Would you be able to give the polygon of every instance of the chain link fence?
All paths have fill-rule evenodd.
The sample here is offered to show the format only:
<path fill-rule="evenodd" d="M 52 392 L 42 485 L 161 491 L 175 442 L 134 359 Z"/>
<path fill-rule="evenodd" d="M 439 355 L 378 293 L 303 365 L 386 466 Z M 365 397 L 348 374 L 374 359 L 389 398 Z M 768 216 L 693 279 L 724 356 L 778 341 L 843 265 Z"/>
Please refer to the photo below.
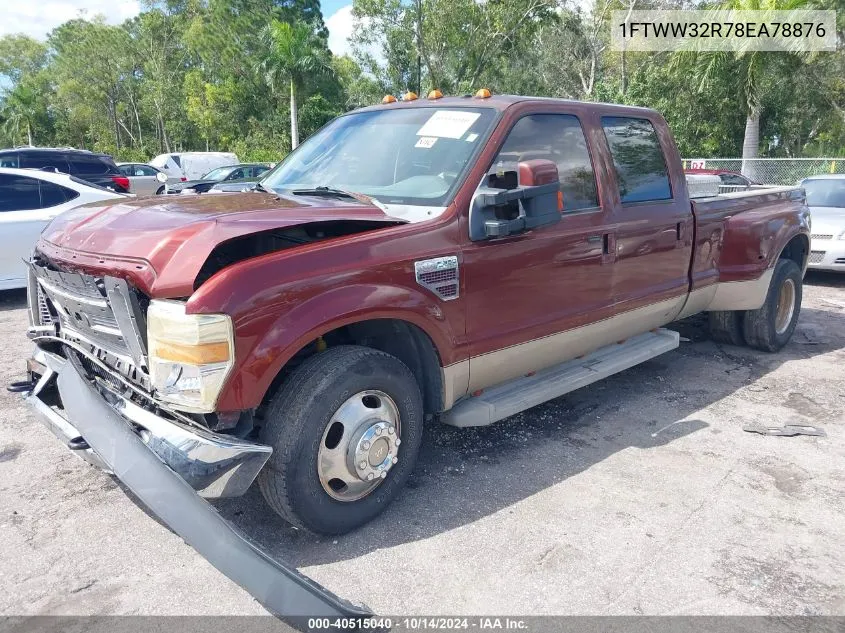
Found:
<path fill-rule="evenodd" d="M 774 185 L 794 185 L 803 178 L 823 174 L 845 174 L 845 157 L 840 158 L 798 158 L 794 159 L 780 158 L 766 158 L 750 159 L 744 161 L 740 158 L 684 159 L 684 169 L 710 169 L 731 171 L 743 174 L 748 178 L 761 184 Z"/>

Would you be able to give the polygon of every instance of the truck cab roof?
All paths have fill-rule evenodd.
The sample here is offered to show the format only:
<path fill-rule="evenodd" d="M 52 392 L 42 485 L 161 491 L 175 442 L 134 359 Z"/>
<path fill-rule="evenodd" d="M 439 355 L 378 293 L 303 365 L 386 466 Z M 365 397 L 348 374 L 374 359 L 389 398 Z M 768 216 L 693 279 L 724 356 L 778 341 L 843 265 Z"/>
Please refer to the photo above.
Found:
<path fill-rule="evenodd" d="M 391 103 L 374 105 L 359 109 L 354 112 L 384 109 L 424 107 L 441 108 L 448 107 L 452 108 L 465 107 L 487 107 L 503 111 L 517 104 L 532 103 L 552 105 L 568 105 L 580 108 L 599 108 L 604 111 L 611 111 L 618 114 L 647 113 L 657 114 L 655 110 L 637 106 L 581 101 L 558 98 L 511 95 L 504 94 L 487 97 L 478 97 L 471 95 L 441 97 L 436 99 L 421 97 L 411 100 L 398 100 Z"/>

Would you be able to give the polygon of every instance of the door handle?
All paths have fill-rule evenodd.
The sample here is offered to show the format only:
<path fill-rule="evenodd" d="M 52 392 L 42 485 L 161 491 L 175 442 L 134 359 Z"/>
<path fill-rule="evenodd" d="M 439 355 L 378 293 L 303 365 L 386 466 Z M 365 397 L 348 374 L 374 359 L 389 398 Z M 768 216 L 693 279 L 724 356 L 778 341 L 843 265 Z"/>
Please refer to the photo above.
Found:
<path fill-rule="evenodd" d="M 601 236 L 602 240 L 602 265 L 610 264 L 616 261 L 617 252 L 616 239 L 615 233 L 606 233 Z"/>

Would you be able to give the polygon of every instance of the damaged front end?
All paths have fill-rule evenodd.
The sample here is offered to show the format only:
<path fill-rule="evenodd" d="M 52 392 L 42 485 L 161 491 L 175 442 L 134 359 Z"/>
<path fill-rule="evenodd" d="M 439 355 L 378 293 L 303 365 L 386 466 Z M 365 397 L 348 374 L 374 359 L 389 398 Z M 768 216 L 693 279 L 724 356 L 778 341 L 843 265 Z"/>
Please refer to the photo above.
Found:
<path fill-rule="evenodd" d="M 120 279 L 59 270 L 37 257 L 29 264 L 30 336 L 37 346 L 27 365 L 27 381 L 13 386 L 37 412 L 50 430 L 83 459 L 117 476 L 149 509 L 223 573 L 244 588 L 271 612 L 281 616 L 366 616 L 368 611 L 342 600 L 287 565 L 272 558 L 227 521 L 203 499 L 243 495 L 267 461 L 273 449 L 236 432 L 215 432 L 202 422 L 202 415 L 182 412 L 155 397 L 148 368 L 145 297 Z"/>

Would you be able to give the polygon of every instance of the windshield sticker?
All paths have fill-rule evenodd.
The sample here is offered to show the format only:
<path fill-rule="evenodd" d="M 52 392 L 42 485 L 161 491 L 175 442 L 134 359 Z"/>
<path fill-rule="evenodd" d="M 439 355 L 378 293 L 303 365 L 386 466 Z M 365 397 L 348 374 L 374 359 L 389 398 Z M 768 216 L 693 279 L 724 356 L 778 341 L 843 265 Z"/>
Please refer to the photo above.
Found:
<path fill-rule="evenodd" d="M 437 140 L 437 137 L 423 136 L 419 138 L 419 139 L 415 145 L 416 148 L 423 148 L 427 149 L 433 147 Z"/>
<path fill-rule="evenodd" d="M 475 133 L 470 133 L 472 134 L 468 134 L 466 138 L 466 142 L 473 142 L 477 139 L 479 135 Z"/>
<path fill-rule="evenodd" d="M 417 136 L 429 136 L 458 139 L 462 137 L 472 125 L 480 116 L 480 113 L 466 111 L 446 110 L 437 110 L 417 132 Z"/>

